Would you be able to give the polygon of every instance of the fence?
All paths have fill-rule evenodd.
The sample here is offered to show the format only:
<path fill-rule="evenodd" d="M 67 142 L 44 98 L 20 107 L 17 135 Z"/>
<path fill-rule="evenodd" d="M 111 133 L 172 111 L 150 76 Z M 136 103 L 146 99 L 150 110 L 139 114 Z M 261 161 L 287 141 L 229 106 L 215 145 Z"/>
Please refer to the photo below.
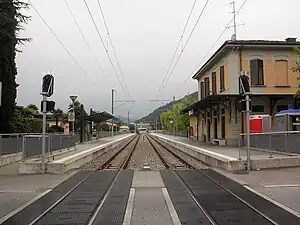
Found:
<path fill-rule="evenodd" d="M 253 148 L 270 150 L 289 153 L 293 153 L 300 154 L 300 131 L 289 131 L 285 132 L 278 132 L 258 133 L 254 133 L 250 134 L 250 147 Z M 240 135 L 240 139 L 241 147 L 247 146 L 246 145 L 247 141 L 247 137 L 245 133 Z"/>
<path fill-rule="evenodd" d="M 41 154 L 42 146 L 42 134 L 0 134 L 0 155 L 4 155 L 16 153 L 23 153 L 23 158 L 26 158 L 39 155 Z M 73 135 L 55 134 L 47 134 L 46 139 L 46 153 L 50 153 L 53 151 L 74 147 L 78 139 L 78 135 L 72 136 Z"/>
<path fill-rule="evenodd" d="M 156 132 L 159 133 L 170 135 L 173 135 L 182 137 L 186 137 L 187 139 L 188 135 L 188 132 L 186 131 L 185 133 L 184 131 L 178 132 L 171 132 L 163 130 L 159 131 Z"/>

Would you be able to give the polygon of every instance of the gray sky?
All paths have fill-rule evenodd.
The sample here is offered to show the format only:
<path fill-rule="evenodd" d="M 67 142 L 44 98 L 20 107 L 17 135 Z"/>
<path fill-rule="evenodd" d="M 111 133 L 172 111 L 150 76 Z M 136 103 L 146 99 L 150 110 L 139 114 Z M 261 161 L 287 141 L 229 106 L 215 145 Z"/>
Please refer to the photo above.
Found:
<path fill-rule="evenodd" d="M 31 0 L 34 5 L 77 61 L 89 76 L 85 75 L 76 65 L 54 37 L 32 8 L 26 12 L 32 19 L 21 36 L 32 37 L 32 42 L 20 47 L 24 52 L 17 56 L 18 75 L 17 80 L 21 85 L 18 90 L 18 104 L 25 105 L 31 103 L 40 105 L 40 97 L 41 78 L 47 72 L 52 72 L 55 77 L 55 93 L 52 98 L 60 108 L 66 109 L 70 101 L 68 95 L 73 94 L 78 95 L 80 101 L 84 103 L 87 109 L 91 107 L 99 111 L 104 110 L 111 111 L 111 88 L 116 89 L 116 100 L 127 100 L 120 86 L 86 8 L 83 0 L 67 0 L 105 74 L 101 74 L 95 61 L 88 50 L 63 0 Z M 133 117 L 138 118 L 149 113 L 149 100 L 155 98 L 168 67 L 194 0 L 100 0 L 112 39 L 130 94 L 136 105 L 130 110 Z M 186 78 L 192 75 L 196 68 L 233 16 L 231 13 L 232 7 L 227 0 L 210 0 L 208 5 L 180 60 L 162 94 L 160 99 L 171 99 L 173 95 L 179 98 L 198 89 L 195 81 L 190 79 L 185 83 Z M 237 28 L 237 39 L 260 39 L 283 40 L 287 37 L 299 37 L 300 21 L 297 17 L 300 0 L 248 0 L 237 16 L 237 24 L 246 24 Z M 106 43 L 108 39 L 96 0 L 87 0 L 102 37 Z M 207 0 L 198 0 L 183 40 L 184 45 L 204 5 Z M 207 58 L 226 40 L 230 39 L 233 29 L 229 27 Z M 130 106 L 126 105 L 116 109 L 116 114 L 126 116 Z M 240 7 L 244 0 L 236 0 L 236 9 Z M 109 46 L 109 52 L 116 66 L 111 46 Z"/>

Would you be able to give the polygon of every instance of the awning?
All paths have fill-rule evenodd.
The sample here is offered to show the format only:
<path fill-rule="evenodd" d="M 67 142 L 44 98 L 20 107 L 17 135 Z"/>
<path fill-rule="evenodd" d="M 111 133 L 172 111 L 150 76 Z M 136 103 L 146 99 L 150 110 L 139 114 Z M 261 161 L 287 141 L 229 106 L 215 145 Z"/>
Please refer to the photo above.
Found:
<path fill-rule="evenodd" d="M 210 95 L 203 99 L 182 110 L 181 113 L 187 113 L 192 110 L 195 111 L 204 110 L 212 105 L 217 104 L 222 100 L 228 100 L 232 97 L 237 97 L 240 95 Z"/>
<path fill-rule="evenodd" d="M 91 116 L 90 114 L 87 118 L 87 120 L 98 123 L 107 121 L 107 120 L 115 118 L 116 120 L 116 116 L 105 111 L 101 112 L 96 112 L 92 111 Z"/>

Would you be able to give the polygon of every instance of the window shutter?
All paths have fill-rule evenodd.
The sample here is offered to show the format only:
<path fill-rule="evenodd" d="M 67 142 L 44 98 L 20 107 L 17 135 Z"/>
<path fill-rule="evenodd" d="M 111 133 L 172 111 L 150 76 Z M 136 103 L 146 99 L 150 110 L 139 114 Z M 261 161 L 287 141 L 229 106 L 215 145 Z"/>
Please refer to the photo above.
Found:
<path fill-rule="evenodd" d="M 258 59 L 257 61 L 258 63 L 257 62 L 258 66 L 258 84 L 260 85 L 264 85 L 264 69 L 263 60 Z"/>
<path fill-rule="evenodd" d="M 225 85 L 224 70 L 224 66 L 221 66 L 220 69 L 220 90 L 225 90 Z"/>
<path fill-rule="evenodd" d="M 251 85 L 256 85 L 260 84 L 258 82 L 258 60 L 256 59 L 252 59 L 254 60 L 250 60 L 250 71 L 251 81 Z"/>
<path fill-rule="evenodd" d="M 217 93 L 217 91 L 216 88 L 217 90 L 216 85 L 216 72 L 213 72 L 212 75 L 212 93 L 213 95 Z"/>

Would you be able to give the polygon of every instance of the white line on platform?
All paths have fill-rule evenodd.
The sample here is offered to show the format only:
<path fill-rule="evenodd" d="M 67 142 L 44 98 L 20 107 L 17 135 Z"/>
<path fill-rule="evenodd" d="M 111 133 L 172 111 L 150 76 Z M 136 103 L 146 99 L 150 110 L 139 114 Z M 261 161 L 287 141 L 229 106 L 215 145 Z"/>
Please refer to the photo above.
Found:
<path fill-rule="evenodd" d="M 168 192 L 166 188 L 162 188 L 162 191 L 167 205 L 170 213 L 170 215 L 174 225 L 182 225 L 180 220 L 175 209 Z"/>
<path fill-rule="evenodd" d="M 51 191 L 53 189 L 49 189 L 45 191 L 40 194 L 34 198 L 30 200 L 10 213 L 5 216 L 1 218 L 0 219 L 0 224 L 1 224 L 5 221 L 9 219 L 9 218 L 13 216 L 28 206 L 37 200 Z"/>
<path fill-rule="evenodd" d="M 123 225 L 130 225 L 131 221 L 133 207 L 134 201 L 135 192 L 135 188 L 131 188 L 130 191 L 129 197 L 128 200 L 125 214 L 123 222 Z"/>
<path fill-rule="evenodd" d="M 232 157 L 215 152 L 214 152 L 210 150 L 204 149 L 197 146 L 192 145 L 178 141 L 173 139 L 167 138 L 167 137 L 156 134 L 151 134 L 154 136 L 155 136 L 159 137 L 168 141 L 174 142 L 174 143 L 183 145 L 183 146 L 191 148 L 197 151 L 207 155 L 211 157 L 218 157 L 218 159 L 222 160 L 233 161 L 237 161 L 237 159 Z"/>
<path fill-rule="evenodd" d="M 267 200 L 268 201 L 272 202 L 274 204 L 283 209 L 300 218 L 300 213 L 299 213 L 292 209 L 286 206 L 281 203 L 280 203 L 273 199 L 257 191 L 246 185 L 244 185 L 245 188 L 259 196 Z"/>
<path fill-rule="evenodd" d="M 280 184 L 276 185 L 263 185 L 263 187 L 268 188 L 276 188 L 279 187 L 277 188 L 284 187 L 300 187 L 300 184 Z"/>

